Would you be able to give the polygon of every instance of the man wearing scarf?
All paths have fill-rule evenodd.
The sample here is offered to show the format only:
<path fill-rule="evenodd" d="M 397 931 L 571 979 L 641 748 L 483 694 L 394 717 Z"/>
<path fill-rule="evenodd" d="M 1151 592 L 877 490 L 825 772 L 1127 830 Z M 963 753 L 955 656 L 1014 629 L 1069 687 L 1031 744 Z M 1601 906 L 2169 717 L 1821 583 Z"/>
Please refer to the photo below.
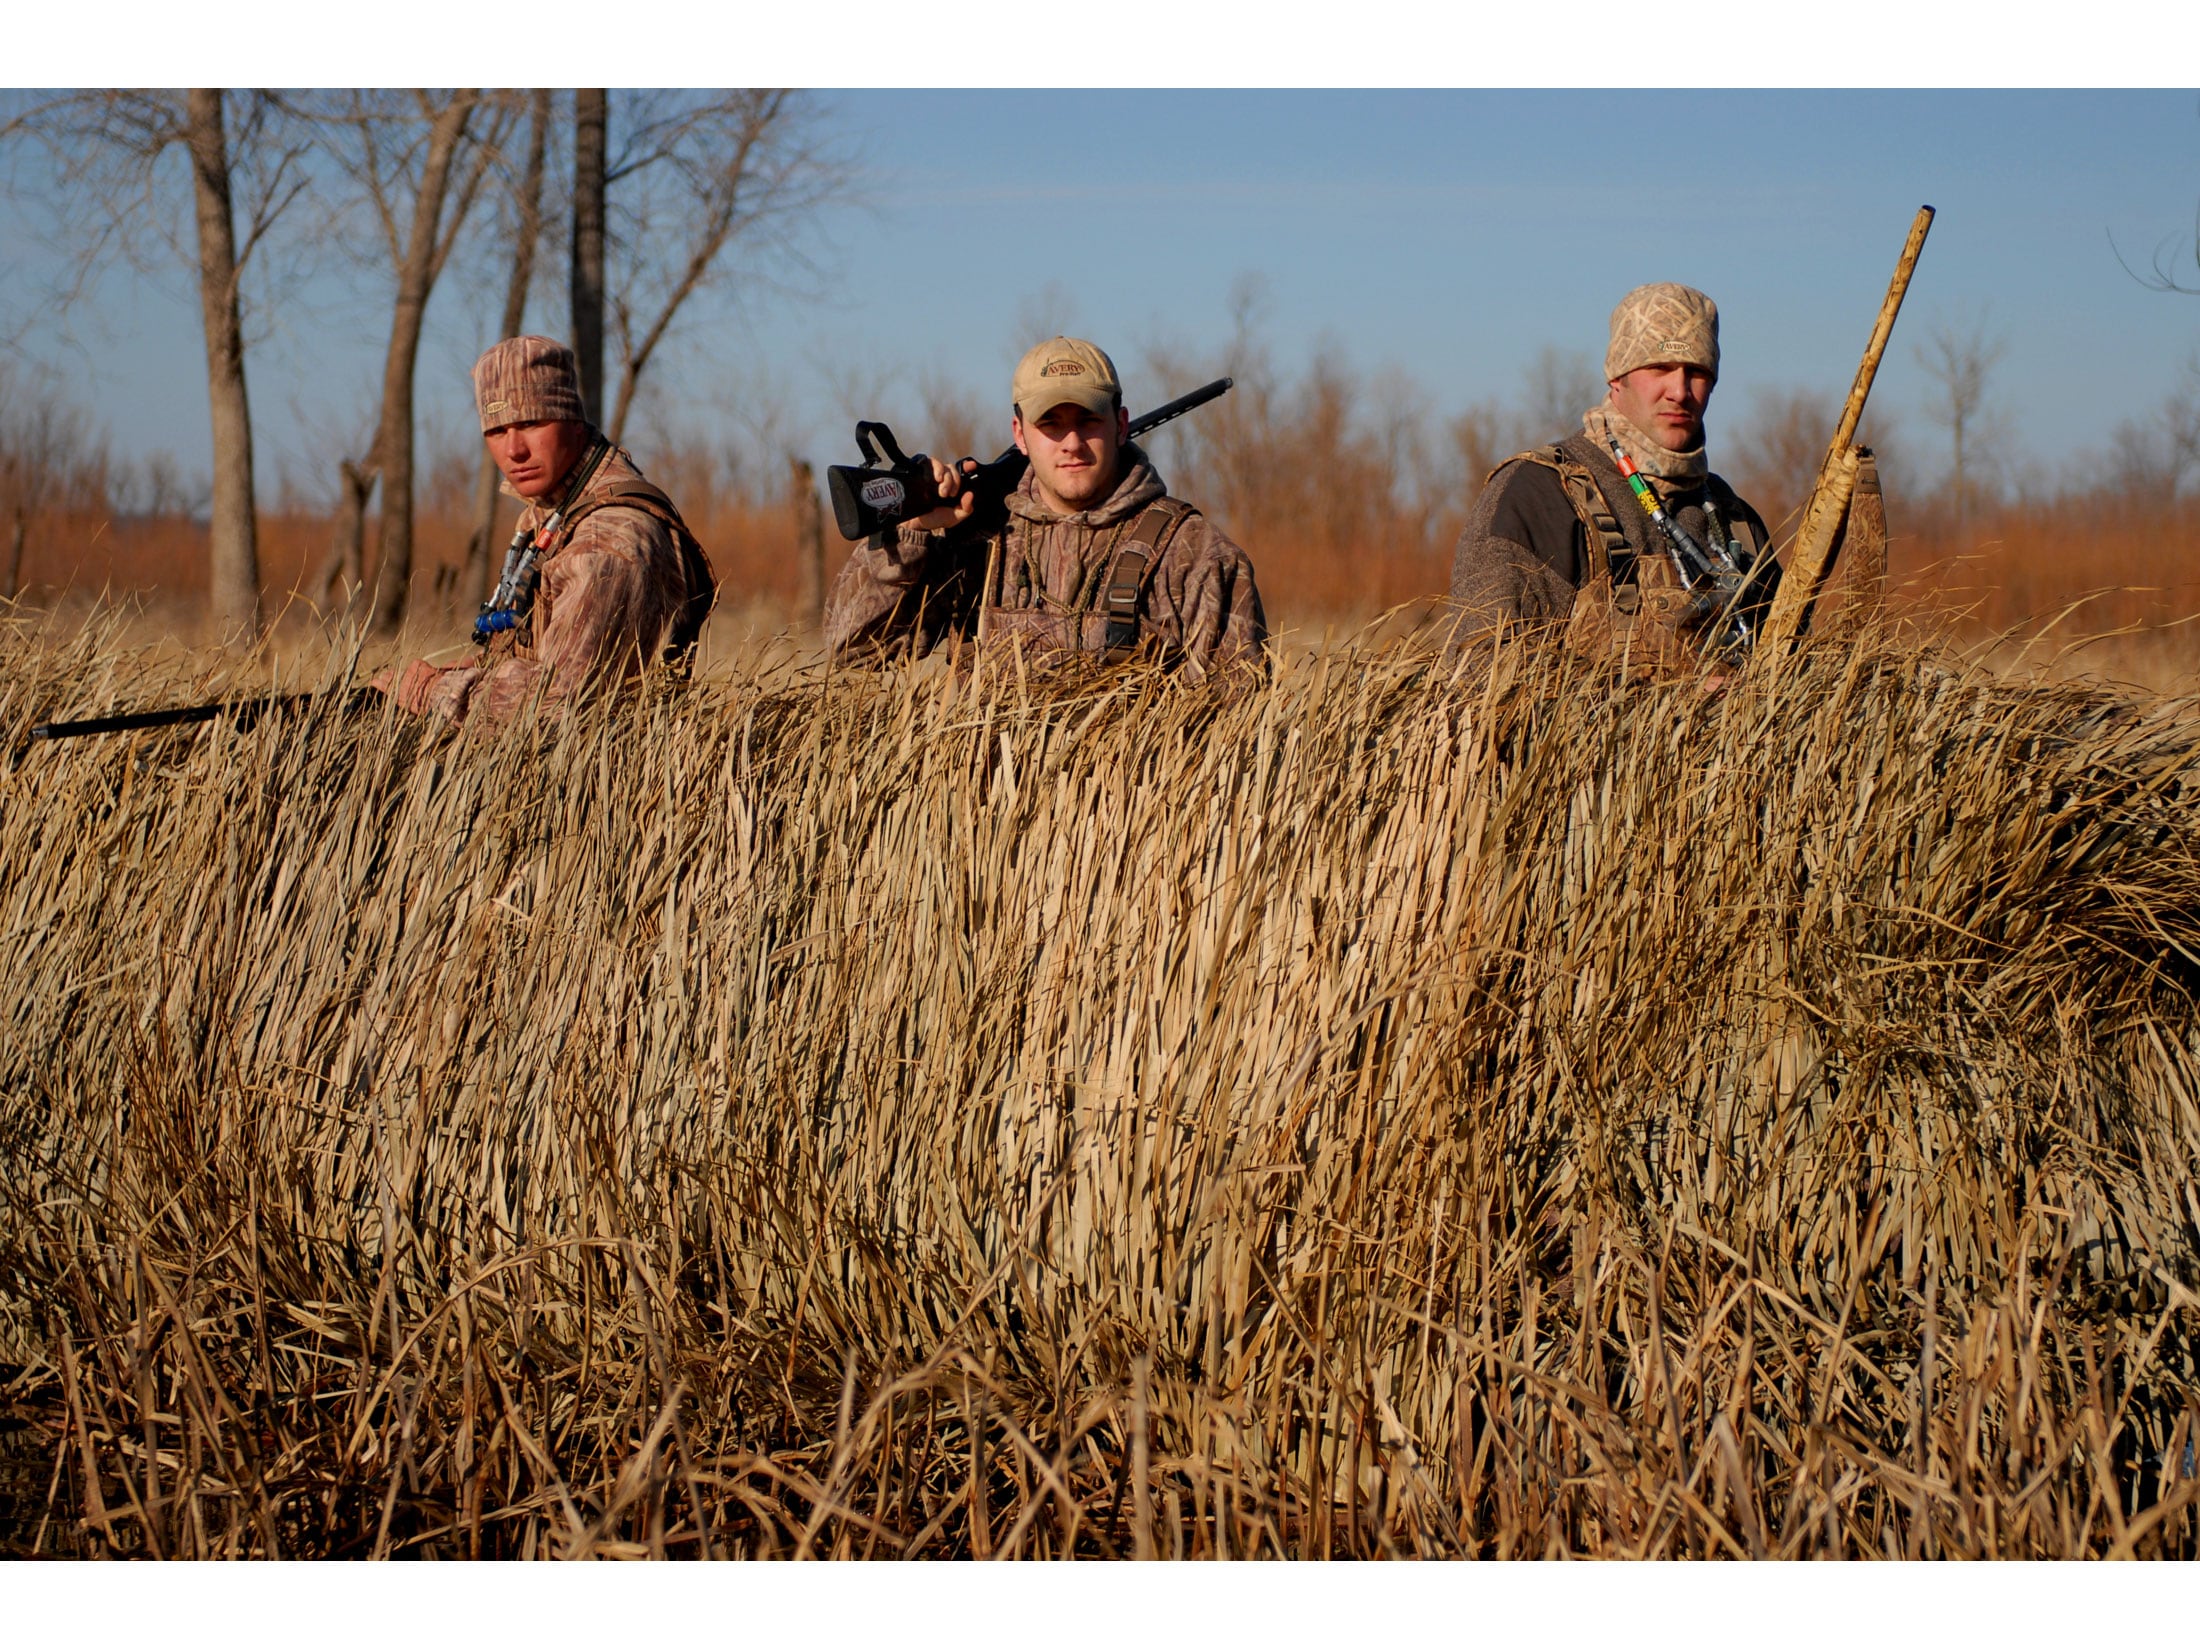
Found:
<path fill-rule="evenodd" d="M 1746 566 L 1764 552 L 1770 536 L 1758 514 L 1707 466 L 1703 420 L 1720 365 L 1717 306 L 1701 292 L 1671 282 L 1631 290 L 1612 312 L 1605 401 L 1584 413 L 1582 430 L 1551 446 L 1516 455 L 1492 471 L 1456 548 L 1450 593 L 1462 640 L 1520 624 L 1565 622 L 1574 645 L 1593 650 L 1615 649 L 1650 669 L 1691 661 L 1701 643 L 1701 605 L 1689 603 L 1663 539 L 1619 470 L 1611 444 L 1621 447 L 1669 513 L 1702 544 L 1739 546 L 1736 559 Z M 1769 600 L 1777 568 L 1755 581 L 1763 600 Z"/>

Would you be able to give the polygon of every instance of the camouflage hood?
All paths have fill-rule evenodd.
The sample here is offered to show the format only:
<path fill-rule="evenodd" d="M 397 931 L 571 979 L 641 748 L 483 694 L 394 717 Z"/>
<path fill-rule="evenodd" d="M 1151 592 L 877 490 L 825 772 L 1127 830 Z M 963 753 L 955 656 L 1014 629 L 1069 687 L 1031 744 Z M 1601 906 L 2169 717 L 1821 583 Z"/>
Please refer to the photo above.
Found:
<path fill-rule="evenodd" d="M 1051 510 L 1035 497 L 1033 474 L 1028 469 L 1005 503 L 1011 514 L 1041 526 L 1067 525 L 1097 529 L 1108 527 L 1131 516 L 1167 493 L 1165 483 L 1141 448 L 1133 442 L 1122 449 L 1123 471 L 1113 492 L 1094 509 L 1065 515 Z"/>

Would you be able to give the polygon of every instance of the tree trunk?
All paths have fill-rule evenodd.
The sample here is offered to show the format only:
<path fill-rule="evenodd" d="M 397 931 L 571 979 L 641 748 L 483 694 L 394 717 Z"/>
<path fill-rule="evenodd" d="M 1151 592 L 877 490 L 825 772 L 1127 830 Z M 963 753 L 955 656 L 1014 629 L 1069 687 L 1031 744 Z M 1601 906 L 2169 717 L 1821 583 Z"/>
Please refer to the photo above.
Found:
<path fill-rule="evenodd" d="M 9 555 L 5 589 L 0 591 L 0 599 L 14 600 L 20 595 L 22 566 L 24 558 L 26 539 L 26 522 L 24 509 L 19 505 L 12 514 Z"/>
<path fill-rule="evenodd" d="M 375 576 L 374 627 L 385 634 L 400 628 L 406 615 L 413 564 L 414 378 L 426 305 L 436 270 L 437 243 L 452 167 L 476 99 L 461 94 L 440 112 L 432 129 L 399 281 L 386 362 L 375 456 L 381 474 L 382 502 Z"/>
<path fill-rule="evenodd" d="M 576 90 L 574 209 L 571 258 L 572 346 L 576 355 L 586 416 L 600 421 L 602 412 L 605 293 L 605 213 L 608 110 L 606 90 Z"/>
<path fill-rule="evenodd" d="M 522 326 L 541 229 L 541 200 L 548 131 L 551 119 L 551 93 L 543 88 L 532 93 L 532 116 L 528 154 L 518 196 L 514 256 L 498 339 L 517 336 Z M 498 469 L 484 450 L 476 498 L 476 526 L 469 542 L 468 565 L 462 588 L 473 593 L 466 600 L 486 601 L 492 593 L 501 566 L 496 553 L 500 497 Z"/>
<path fill-rule="evenodd" d="M 1969 516 L 1969 495 L 1965 448 L 1965 421 L 1964 410 L 1959 404 L 1952 422 L 1953 462 L 1956 511 L 1959 537 L 1967 531 Z"/>
<path fill-rule="evenodd" d="M 365 467 L 346 459 L 339 462 L 342 487 L 330 552 L 320 577 L 320 591 L 324 602 L 343 584 L 346 608 L 358 600 L 363 587 L 363 551 L 365 514 L 378 475 L 370 463 Z"/>
<path fill-rule="evenodd" d="M 256 531 L 252 438 L 246 383 L 230 179 L 221 89 L 191 89 L 187 95 L 187 133 L 194 180 L 201 302 L 211 411 L 212 481 L 210 524 L 210 612 L 218 632 L 251 643 L 259 637 L 262 614 Z"/>
<path fill-rule="evenodd" d="M 822 628 L 825 602 L 823 521 L 821 504 L 816 490 L 813 466 L 808 461 L 789 456 L 789 480 L 796 525 L 798 561 L 802 569 L 804 609 L 810 622 Z"/>

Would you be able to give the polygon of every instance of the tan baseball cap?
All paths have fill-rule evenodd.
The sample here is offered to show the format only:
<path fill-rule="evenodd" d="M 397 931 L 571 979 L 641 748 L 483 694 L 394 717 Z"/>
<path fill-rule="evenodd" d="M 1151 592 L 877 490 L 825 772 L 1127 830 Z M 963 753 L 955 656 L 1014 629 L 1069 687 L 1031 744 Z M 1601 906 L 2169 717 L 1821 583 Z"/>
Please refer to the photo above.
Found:
<path fill-rule="evenodd" d="M 1021 416 L 1034 420 L 1056 405 L 1068 402 L 1105 415 L 1120 405 L 1121 386 L 1114 364 L 1104 351 L 1087 341 L 1059 335 L 1034 347 L 1019 361 L 1012 383 L 1012 400 Z"/>

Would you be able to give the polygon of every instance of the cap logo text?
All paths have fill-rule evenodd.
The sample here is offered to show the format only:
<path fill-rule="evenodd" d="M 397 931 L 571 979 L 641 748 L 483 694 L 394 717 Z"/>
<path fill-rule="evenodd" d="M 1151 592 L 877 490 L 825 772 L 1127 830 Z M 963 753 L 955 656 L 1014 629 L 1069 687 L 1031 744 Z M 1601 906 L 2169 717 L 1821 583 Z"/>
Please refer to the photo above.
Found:
<path fill-rule="evenodd" d="M 1059 360 L 1048 363 L 1042 370 L 1041 376 L 1059 376 L 1082 375 L 1086 370 L 1082 364 L 1073 360 Z"/>

